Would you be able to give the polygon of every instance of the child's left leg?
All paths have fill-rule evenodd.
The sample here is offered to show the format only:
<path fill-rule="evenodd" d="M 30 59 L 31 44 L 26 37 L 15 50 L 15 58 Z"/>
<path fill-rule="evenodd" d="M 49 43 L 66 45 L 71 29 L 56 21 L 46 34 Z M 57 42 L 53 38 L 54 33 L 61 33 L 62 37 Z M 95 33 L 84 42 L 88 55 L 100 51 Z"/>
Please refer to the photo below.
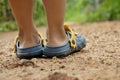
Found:
<path fill-rule="evenodd" d="M 35 27 L 36 27 L 33 22 L 32 16 L 33 18 L 32 14 L 33 16 L 33 9 L 32 11 L 33 5 L 33 0 L 9 0 L 10 4 L 16 20 L 18 24 L 19 30 L 19 39 L 21 44 L 20 45 L 21 48 L 31 47 L 32 46 L 38 44 L 38 39 L 39 39 L 37 31 Z"/>
<path fill-rule="evenodd" d="M 42 53 L 42 41 L 36 29 L 36 26 L 34 25 L 32 16 L 33 14 L 33 0 L 9 0 L 10 4 L 16 20 L 18 24 L 19 29 L 19 33 L 18 38 L 16 42 L 16 47 L 15 45 L 17 56 L 20 58 L 26 58 L 39 57 Z"/>

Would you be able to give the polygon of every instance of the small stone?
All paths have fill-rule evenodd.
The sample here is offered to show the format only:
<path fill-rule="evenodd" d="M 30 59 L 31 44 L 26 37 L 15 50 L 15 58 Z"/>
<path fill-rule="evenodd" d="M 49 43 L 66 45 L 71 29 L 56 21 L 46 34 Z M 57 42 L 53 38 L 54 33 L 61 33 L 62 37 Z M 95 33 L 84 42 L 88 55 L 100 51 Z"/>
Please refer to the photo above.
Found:
<path fill-rule="evenodd" d="M 65 69 L 65 65 L 63 65 L 59 67 L 63 69 L 64 67 Z"/>

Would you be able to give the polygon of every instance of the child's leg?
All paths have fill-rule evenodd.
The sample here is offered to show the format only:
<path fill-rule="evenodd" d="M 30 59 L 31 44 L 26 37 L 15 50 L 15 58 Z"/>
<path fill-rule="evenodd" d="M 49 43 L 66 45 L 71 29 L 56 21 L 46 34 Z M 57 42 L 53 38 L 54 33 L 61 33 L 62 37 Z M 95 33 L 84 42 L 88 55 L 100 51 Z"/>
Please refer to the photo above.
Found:
<path fill-rule="evenodd" d="M 20 47 L 25 48 L 25 47 L 29 47 L 37 44 L 38 42 L 38 35 L 37 31 L 33 22 L 32 15 L 33 1 L 34 0 L 9 0 L 10 4 L 16 20 L 18 24 L 19 28 L 19 38 L 21 45 L 20 43 Z"/>
<path fill-rule="evenodd" d="M 43 0 L 44 5 L 46 12 L 48 23 L 47 37 L 48 41 L 48 45 L 51 46 L 60 46 L 65 44 L 68 40 L 67 40 L 64 28 L 64 20 L 65 8 L 66 0 Z"/>

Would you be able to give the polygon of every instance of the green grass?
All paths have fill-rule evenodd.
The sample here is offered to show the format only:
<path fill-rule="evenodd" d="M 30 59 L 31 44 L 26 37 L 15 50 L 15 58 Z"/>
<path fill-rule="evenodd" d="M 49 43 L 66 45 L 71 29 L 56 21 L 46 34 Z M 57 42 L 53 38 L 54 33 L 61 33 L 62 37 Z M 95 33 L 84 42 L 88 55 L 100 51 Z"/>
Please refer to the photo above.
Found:
<path fill-rule="evenodd" d="M 14 22 L 1 22 L 0 25 L 0 32 L 4 32 L 13 31 L 17 30 L 17 24 Z"/>
<path fill-rule="evenodd" d="M 119 6 L 120 8 L 119 2 L 120 4 L 120 0 L 115 0 L 117 1 L 111 0 L 100 0 L 101 2 L 98 7 L 94 10 L 93 9 L 94 6 L 89 2 L 93 0 L 67 0 L 67 4 L 66 11 L 65 21 L 78 22 L 82 23 L 89 22 L 103 21 L 110 20 L 108 21 L 115 20 L 120 20 L 120 10 Z M 34 12 L 34 16 L 33 17 L 36 25 L 39 27 L 39 26 L 47 24 L 46 18 L 44 10 L 42 1 L 38 0 L 35 0 Z M 12 22 L 7 22 L 7 18 L 6 20 L 5 15 L 4 16 L 0 16 L 0 32 L 12 31 L 17 30 L 17 24 L 14 22 L 16 21 Z M 3 12 L 5 14 L 4 12 L 5 12 L 4 6 L 0 5 L 3 7 L 0 8 L 0 12 Z M 3 3 L 2 1 L 1 3 Z"/>

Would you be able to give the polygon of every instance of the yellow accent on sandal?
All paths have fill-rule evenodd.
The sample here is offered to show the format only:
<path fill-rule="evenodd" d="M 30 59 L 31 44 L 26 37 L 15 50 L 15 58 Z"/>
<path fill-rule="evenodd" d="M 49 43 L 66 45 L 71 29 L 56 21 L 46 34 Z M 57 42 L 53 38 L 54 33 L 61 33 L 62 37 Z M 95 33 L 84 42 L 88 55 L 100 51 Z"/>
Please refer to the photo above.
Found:
<path fill-rule="evenodd" d="M 18 41 L 18 36 L 15 37 L 14 46 L 14 54 L 17 50 L 16 45 L 17 39 Z"/>
<path fill-rule="evenodd" d="M 67 25 L 65 23 L 64 27 L 65 31 L 67 31 L 71 33 L 71 37 L 69 41 L 70 42 L 70 46 L 73 48 L 76 48 L 76 38 L 75 34 L 71 28 Z"/>
<path fill-rule="evenodd" d="M 44 38 L 40 33 L 39 31 L 38 34 L 42 40 L 42 45 L 44 48 L 45 44 L 45 39 Z"/>

